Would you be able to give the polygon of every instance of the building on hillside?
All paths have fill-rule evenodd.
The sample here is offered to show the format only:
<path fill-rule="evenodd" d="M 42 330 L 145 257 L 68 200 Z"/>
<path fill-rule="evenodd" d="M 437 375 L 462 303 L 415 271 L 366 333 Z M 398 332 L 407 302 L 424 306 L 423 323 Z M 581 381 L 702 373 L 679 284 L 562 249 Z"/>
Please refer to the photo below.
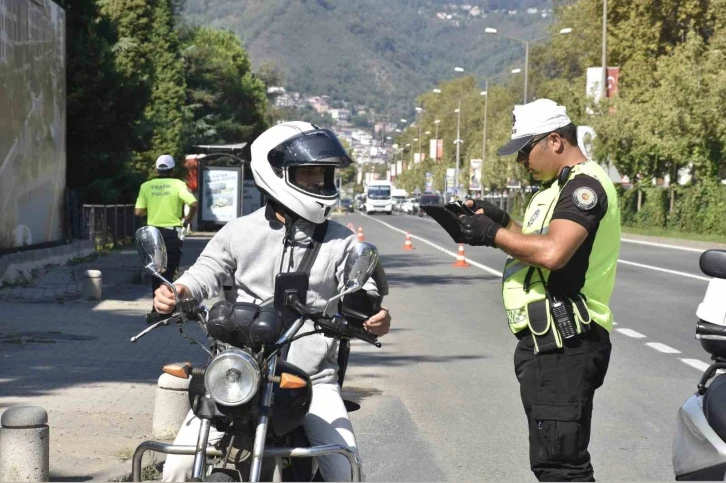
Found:
<path fill-rule="evenodd" d="M 349 121 L 351 117 L 351 113 L 350 110 L 344 109 L 330 109 L 329 112 L 332 118 L 337 121 Z"/>

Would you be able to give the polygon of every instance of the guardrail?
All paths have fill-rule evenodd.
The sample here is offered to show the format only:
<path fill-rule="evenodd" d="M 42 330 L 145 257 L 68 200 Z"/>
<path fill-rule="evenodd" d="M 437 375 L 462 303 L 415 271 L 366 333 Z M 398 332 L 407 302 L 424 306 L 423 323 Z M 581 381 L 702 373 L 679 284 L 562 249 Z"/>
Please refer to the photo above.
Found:
<path fill-rule="evenodd" d="M 134 214 L 134 204 L 124 205 L 82 205 L 82 217 L 81 238 L 94 241 L 97 246 L 104 247 L 113 247 L 130 243 L 138 226 L 137 218 Z"/>

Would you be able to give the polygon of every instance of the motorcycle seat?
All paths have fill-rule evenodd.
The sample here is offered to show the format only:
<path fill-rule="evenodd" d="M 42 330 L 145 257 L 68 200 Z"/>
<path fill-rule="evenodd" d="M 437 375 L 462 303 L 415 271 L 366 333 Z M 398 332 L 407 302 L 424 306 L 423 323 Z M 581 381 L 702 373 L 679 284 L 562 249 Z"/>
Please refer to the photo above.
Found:
<path fill-rule="evenodd" d="M 726 441 L 726 374 L 722 374 L 713 380 L 706 390 L 703 401 L 704 414 L 709 425 L 723 441 Z"/>

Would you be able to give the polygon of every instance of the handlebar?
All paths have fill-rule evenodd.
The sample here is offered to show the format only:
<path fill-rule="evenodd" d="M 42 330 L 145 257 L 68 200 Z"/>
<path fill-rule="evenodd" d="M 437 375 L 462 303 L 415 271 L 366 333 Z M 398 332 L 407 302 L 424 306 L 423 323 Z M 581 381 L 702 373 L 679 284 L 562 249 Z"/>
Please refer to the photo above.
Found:
<path fill-rule="evenodd" d="M 200 314 L 205 314 L 206 310 L 204 306 L 197 304 L 193 298 L 179 300 L 177 306 L 178 311 L 174 314 L 164 314 L 156 312 L 149 312 L 145 317 L 147 324 L 151 324 L 149 327 L 130 339 L 133 344 L 139 339 L 159 327 L 173 322 L 180 323 L 186 320 L 196 320 Z"/>
<path fill-rule="evenodd" d="M 345 318 L 337 316 L 329 317 L 322 312 L 317 312 L 313 311 L 301 303 L 295 294 L 290 294 L 287 300 L 287 304 L 300 315 L 308 317 L 325 331 L 330 333 L 337 338 L 356 338 L 380 348 L 381 344 L 378 341 L 377 336 L 363 329 L 357 327 L 351 326 Z"/>

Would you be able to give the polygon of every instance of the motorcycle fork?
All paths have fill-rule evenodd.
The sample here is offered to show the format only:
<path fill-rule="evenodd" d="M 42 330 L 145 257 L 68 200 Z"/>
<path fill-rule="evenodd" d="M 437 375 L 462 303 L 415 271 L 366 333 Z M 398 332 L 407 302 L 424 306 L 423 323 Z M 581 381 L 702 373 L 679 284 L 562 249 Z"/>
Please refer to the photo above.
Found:
<path fill-rule="evenodd" d="M 274 355 L 268 362 L 266 381 L 270 381 L 265 384 L 260 402 L 260 416 L 256 430 L 252 458 L 249 482 L 259 482 L 263 455 L 265 450 L 266 438 L 269 421 L 269 417 L 273 394 L 274 384 L 272 381 L 275 374 L 278 355 Z"/>
<path fill-rule="evenodd" d="M 206 457 L 206 450 L 211 424 L 211 419 L 202 419 L 201 422 L 196 449 L 194 457 L 193 472 L 192 474 L 193 478 L 197 478 L 201 479 L 203 474 L 205 473 Z"/>

